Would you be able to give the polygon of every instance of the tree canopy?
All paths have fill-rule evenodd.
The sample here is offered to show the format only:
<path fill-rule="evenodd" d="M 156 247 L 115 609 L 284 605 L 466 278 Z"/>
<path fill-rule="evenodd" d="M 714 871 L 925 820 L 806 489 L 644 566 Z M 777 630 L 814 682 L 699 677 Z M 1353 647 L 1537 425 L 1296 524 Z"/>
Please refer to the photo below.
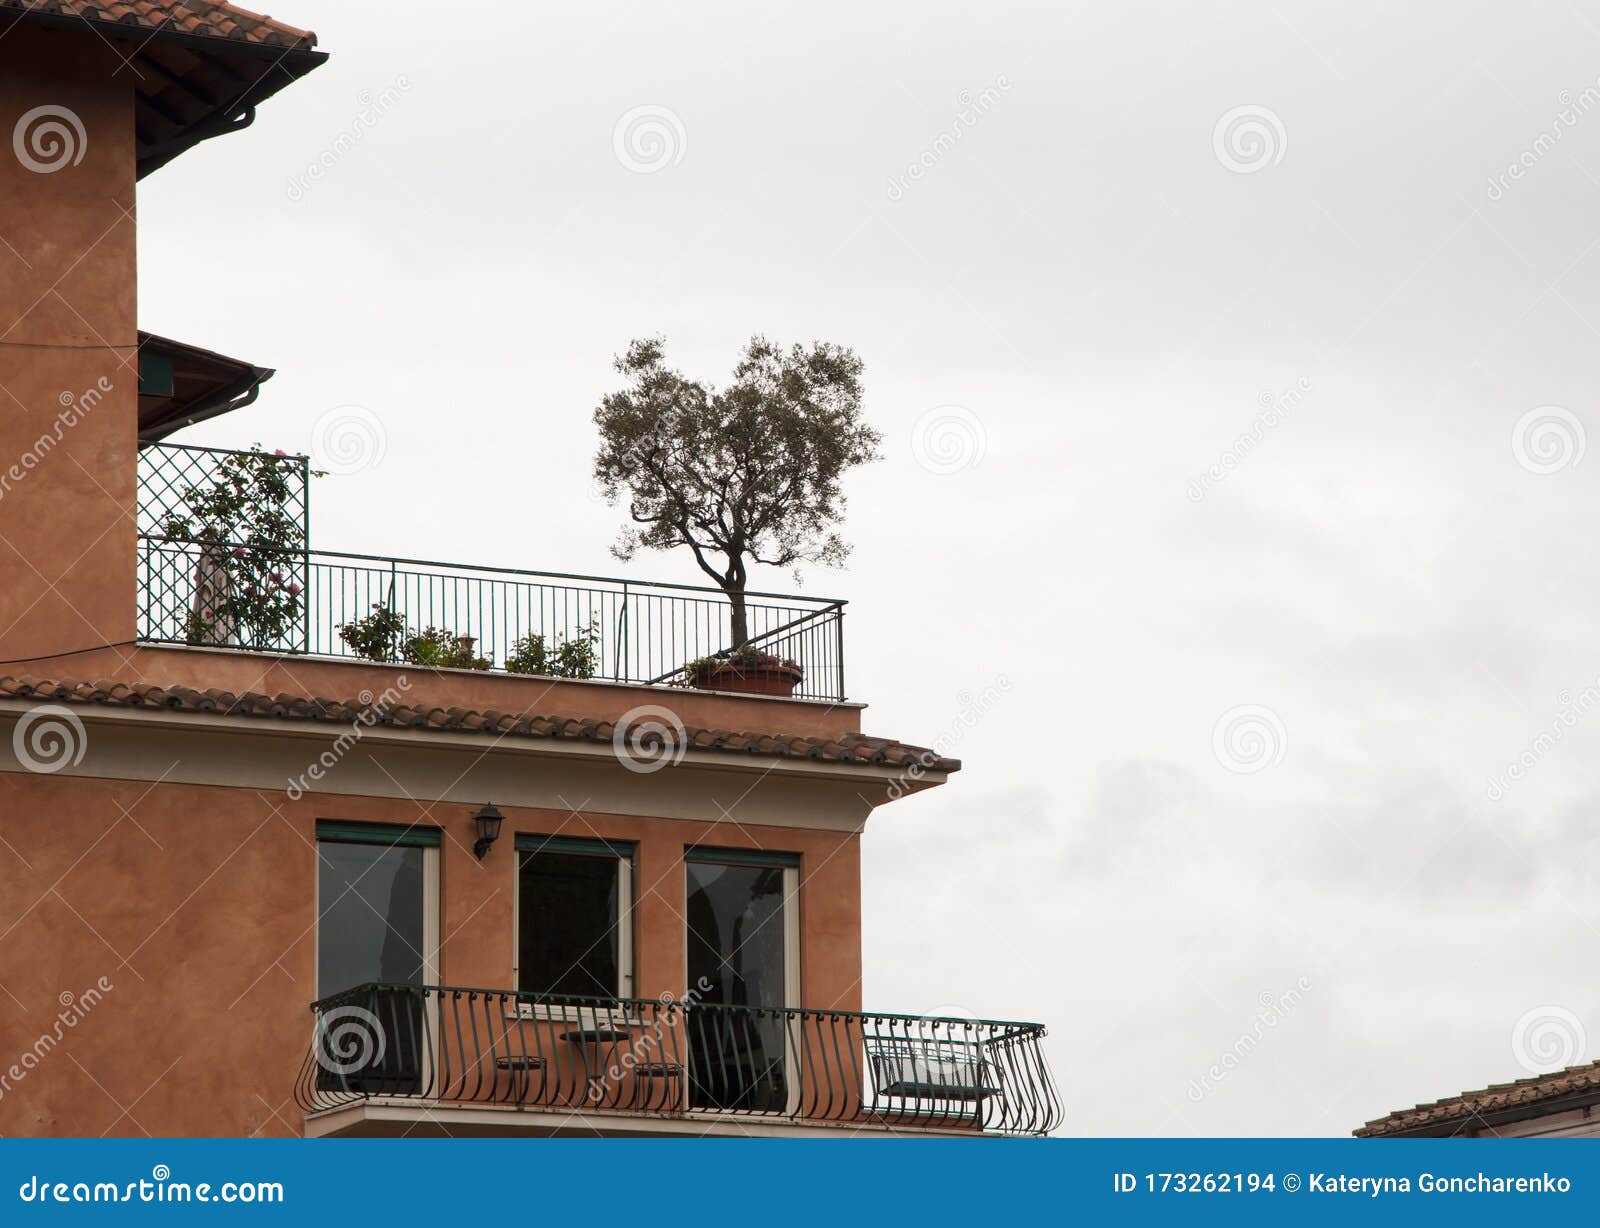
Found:
<path fill-rule="evenodd" d="M 823 342 L 783 349 L 758 334 L 747 344 L 729 384 L 719 390 L 667 367 L 662 338 L 635 340 L 614 364 L 629 384 L 604 398 L 593 416 L 601 437 L 593 474 L 612 504 L 625 499 L 631 519 L 612 551 L 626 562 L 641 549 L 690 548 L 699 567 L 726 593 L 733 608 L 734 649 L 749 641 L 744 600 L 750 563 L 795 568 L 804 563 L 839 566 L 851 549 L 835 530 L 846 508 L 840 479 L 849 468 L 878 459 L 881 436 L 861 419 L 861 361 L 850 348 Z"/>

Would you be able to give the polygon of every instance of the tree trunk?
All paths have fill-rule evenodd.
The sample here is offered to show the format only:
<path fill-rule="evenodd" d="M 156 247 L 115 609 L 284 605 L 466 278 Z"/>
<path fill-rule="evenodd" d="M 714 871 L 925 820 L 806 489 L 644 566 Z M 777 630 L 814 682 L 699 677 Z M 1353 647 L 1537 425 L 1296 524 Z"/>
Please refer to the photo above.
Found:
<path fill-rule="evenodd" d="M 749 639 L 748 621 L 744 591 L 740 588 L 726 590 L 731 607 L 732 647 L 735 652 L 745 647 Z"/>
<path fill-rule="evenodd" d="M 728 566 L 719 582 L 730 602 L 731 612 L 732 650 L 737 652 L 745 647 L 749 640 L 749 628 L 745 592 L 747 579 L 742 542 L 734 542 L 725 552 Z"/>

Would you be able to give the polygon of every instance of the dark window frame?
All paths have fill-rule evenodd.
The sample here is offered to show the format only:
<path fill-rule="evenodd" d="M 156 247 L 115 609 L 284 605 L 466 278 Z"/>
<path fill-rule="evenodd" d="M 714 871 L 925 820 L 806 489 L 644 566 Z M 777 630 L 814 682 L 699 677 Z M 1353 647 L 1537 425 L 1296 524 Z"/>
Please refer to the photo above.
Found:
<path fill-rule="evenodd" d="M 442 846 L 442 830 L 435 827 L 354 821 L 319 819 L 316 823 L 316 842 L 379 844 L 387 846 L 438 848 Z"/>

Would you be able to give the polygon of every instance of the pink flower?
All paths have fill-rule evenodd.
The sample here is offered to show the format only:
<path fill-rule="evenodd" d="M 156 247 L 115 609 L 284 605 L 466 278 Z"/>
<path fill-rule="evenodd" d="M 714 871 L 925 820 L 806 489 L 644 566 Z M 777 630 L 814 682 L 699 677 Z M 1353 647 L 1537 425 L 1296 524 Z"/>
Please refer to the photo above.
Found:
<path fill-rule="evenodd" d="M 238 558 L 245 558 L 248 552 L 243 546 L 234 548 L 232 552 L 233 557 Z"/>
<path fill-rule="evenodd" d="M 202 618 L 207 621 L 213 621 L 215 616 L 212 610 L 208 609 L 204 609 L 202 612 Z"/>
<path fill-rule="evenodd" d="M 297 596 L 303 591 L 303 587 L 296 582 L 294 582 L 289 584 L 287 591 L 293 596 Z"/>
<path fill-rule="evenodd" d="M 283 450 L 277 448 L 274 452 L 275 457 L 286 458 L 288 454 Z"/>
<path fill-rule="evenodd" d="M 281 585 L 283 581 L 283 574 L 277 571 L 274 571 L 269 574 L 269 577 L 273 582 Z"/>

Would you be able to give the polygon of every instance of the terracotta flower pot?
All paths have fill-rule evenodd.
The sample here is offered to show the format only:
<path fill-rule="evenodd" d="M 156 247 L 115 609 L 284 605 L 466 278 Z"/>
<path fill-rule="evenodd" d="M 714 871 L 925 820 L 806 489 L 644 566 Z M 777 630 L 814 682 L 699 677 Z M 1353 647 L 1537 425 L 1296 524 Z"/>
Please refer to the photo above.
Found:
<path fill-rule="evenodd" d="M 803 671 L 796 666 L 775 659 L 763 662 L 746 662 L 730 661 L 718 664 L 696 675 L 692 684 L 701 689 L 745 694 L 790 697 L 803 679 Z"/>

